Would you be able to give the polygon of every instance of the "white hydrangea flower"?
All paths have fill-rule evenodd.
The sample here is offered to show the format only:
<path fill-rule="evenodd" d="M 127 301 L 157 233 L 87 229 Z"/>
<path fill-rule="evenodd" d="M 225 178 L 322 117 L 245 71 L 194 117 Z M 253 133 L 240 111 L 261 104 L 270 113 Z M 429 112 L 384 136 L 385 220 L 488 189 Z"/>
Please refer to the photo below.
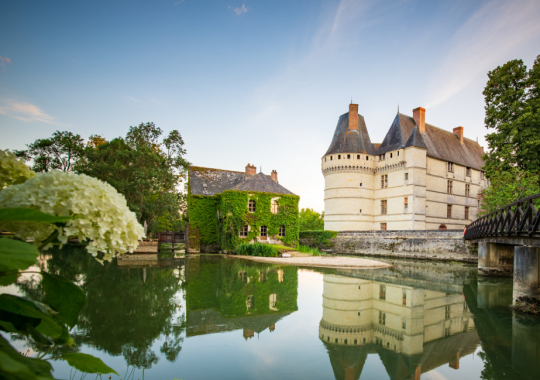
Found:
<path fill-rule="evenodd" d="M 118 253 L 132 252 L 138 247 L 138 242 L 144 235 L 144 229 L 137 221 L 135 214 L 129 210 L 124 196 L 120 194 L 110 185 L 92 177 L 59 171 L 52 171 L 45 173 L 41 173 L 22 184 L 10 186 L 0 192 L 0 207 L 20 207 L 37 209 L 43 212 L 58 216 L 73 216 L 77 218 L 67 222 L 65 227 L 36 223 L 13 223 L 2 227 L 16 233 L 17 236 L 34 240 L 34 244 L 41 245 L 56 229 L 59 234 L 57 239 L 63 244 L 67 243 L 68 238 L 77 237 L 81 242 L 88 241 L 86 248 L 94 257 L 100 252 L 104 252 L 104 260 L 110 260 Z"/>
<path fill-rule="evenodd" d="M 0 190 L 7 186 L 15 184 L 19 184 L 23 183 L 30 178 L 34 177 L 37 174 L 31 170 L 21 161 L 16 158 L 13 154 L 6 150 L 0 150 Z"/>

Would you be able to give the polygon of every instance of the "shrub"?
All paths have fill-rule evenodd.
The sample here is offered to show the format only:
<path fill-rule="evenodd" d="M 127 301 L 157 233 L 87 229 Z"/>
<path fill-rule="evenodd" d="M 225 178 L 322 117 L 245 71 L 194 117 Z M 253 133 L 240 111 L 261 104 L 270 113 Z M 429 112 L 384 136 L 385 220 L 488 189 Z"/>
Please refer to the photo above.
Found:
<path fill-rule="evenodd" d="M 242 243 L 235 248 L 235 253 L 239 255 L 255 256 L 268 257 L 278 257 L 278 250 L 275 246 L 267 244 L 256 243 L 250 244 L 246 243 Z"/>
<path fill-rule="evenodd" d="M 306 246 L 300 245 L 297 250 L 299 252 L 312 254 L 314 256 L 320 256 L 321 254 L 321 253 L 318 248 L 312 248 L 308 246 Z"/>
<path fill-rule="evenodd" d="M 327 244 L 331 238 L 333 238 L 339 233 L 335 231 L 323 230 L 314 230 L 312 231 L 302 231 L 299 233 L 299 237 L 302 238 L 309 238 L 314 239 L 317 245 L 322 244 Z"/>

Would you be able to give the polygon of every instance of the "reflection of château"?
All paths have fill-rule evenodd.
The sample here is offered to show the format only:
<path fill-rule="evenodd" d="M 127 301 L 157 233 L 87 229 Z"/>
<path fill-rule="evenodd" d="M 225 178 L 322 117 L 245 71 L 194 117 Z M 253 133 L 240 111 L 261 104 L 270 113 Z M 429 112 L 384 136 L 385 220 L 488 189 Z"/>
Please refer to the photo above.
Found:
<path fill-rule="evenodd" d="M 287 267 L 279 268 L 274 266 L 240 262 L 233 260 L 221 260 L 210 257 L 189 257 L 187 267 L 188 279 L 187 284 L 186 301 L 188 313 L 187 322 L 187 337 L 191 336 L 229 331 L 241 329 L 246 340 L 267 329 L 271 332 L 275 330 L 277 322 L 292 312 L 297 311 L 297 269 L 293 267 Z M 205 260 L 205 266 L 200 265 L 201 260 Z"/>
<path fill-rule="evenodd" d="M 359 379 L 367 354 L 377 352 L 386 368 L 391 379 L 419 379 L 421 374 L 447 363 L 453 368 L 459 369 L 459 358 L 474 352 L 479 339 L 474 327 L 474 323 L 462 294 L 449 294 L 443 292 L 334 275 L 324 274 L 323 315 L 319 328 L 319 336 L 328 349 L 336 379 Z"/>

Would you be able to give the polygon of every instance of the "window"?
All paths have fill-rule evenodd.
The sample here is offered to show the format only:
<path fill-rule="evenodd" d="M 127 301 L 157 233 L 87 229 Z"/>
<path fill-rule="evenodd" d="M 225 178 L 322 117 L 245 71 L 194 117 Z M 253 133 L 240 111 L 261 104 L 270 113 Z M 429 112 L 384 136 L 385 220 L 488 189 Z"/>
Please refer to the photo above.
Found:
<path fill-rule="evenodd" d="M 240 233 L 240 237 L 247 237 L 248 235 L 248 227 L 249 226 L 246 225 L 242 226 Z"/>
<path fill-rule="evenodd" d="M 385 231 L 387 230 L 387 223 L 380 223 L 380 230 Z"/>
<path fill-rule="evenodd" d="M 448 162 L 448 172 L 453 172 L 454 170 L 454 164 L 450 162 Z"/>
<path fill-rule="evenodd" d="M 393 153 L 390 153 L 390 158 L 393 158 Z"/>
<path fill-rule="evenodd" d="M 381 200 L 381 215 L 386 215 L 387 213 L 387 200 Z"/>
<path fill-rule="evenodd" d="M 276 311 L 277 310 L 276 306 L 277 302 L 277 294 L 274 293 L 269 296 L 269 309 L 272 310 Z"/>
<path fill-rule="evenodd" d="M 271 202 L 271 212 L 274 214 L 278 214 L 279 212 L 279 206 L 277 200 L 278 199 L 272 199 Z"/>
<path fill-rule="evenodd" d="M 387 188 L 388 186 L 388 175 L 381 175 L 381 188 Z"/>
<path fill-rule="evenodd" d="M 408 197 L 405 197 L 404 200 L 404 212 L 408 212 Z"/>
<path fill-rule="evenodd" d="M 406 321 L 402 322 L 402 329 L 406 329 L 406 322 L 404 322 Z"/>
<path fill-rule="evenodd" d="M 449 328 L 445 328 L 445 337 L 447 337 L 451 335 L 451 329 Z"/>
<path fill-rule="evenodd" d="M 255 212 L 256 208 L 256 202 L 253 200 L 249 200 L 248 205 L 249 212 Z"/>
<path fill-rule="evenodd" d="M 350 159 L 350 154 L 348 154 L 347 157 L 347 159 Z"/>
<path fill-rule="evenodd" d="M 470 177 L 471 175 L 471 169 L 472 168 L 468 167 L 466 169 L 466 176 Z"/>
<path fill-rule="evenodd" d="M 385 321 L 386 317 L 385 312 L 379 311 L 379 324 L 385 325 Z"/>
<path fill-rule="evenodd" d="M 341 159 L 341 155 L 338 155 L 338 159 Z"/>
<path fill-rule="evenodd" d="M 465 186 L 465 195 L 466 197 L 470 197 L 470 186 L 471 185 L 467 184 Z"/>
<path fill-rule="evenodd" d="M 279 237 L 285 237 L 285 226 L 281 225 L 283 226 L 280 226 L 279 233 Z"/>
<path fill-rule="evenodd" d="M 398 150 L 397 152 L 397 156 L 399 157 L 400 156 L 400 152 Z"/>
<path fill-rule="evenodd" d="M 261 226 L 260 229 L 260 235 L 262 240 L 266 240 L 267 236 L 268 236 L 267 233 L 267 226 Z"/>
<path fill-rule="evenodd" d="M 480 179 L 483 180 L 484 178 L 484 173 L 482 170 L 480 173 Z"/>
<path fill-rule="evenodd" d="M 447 192 L 448 194 L 452 194 L 453 188 L 453 181 L 447 181 Z"/>
<path fill-rule="evenodd" d="M 441 224 L 439 227 L 439 230 L 447 230 L 447 228 L 445 224 Z"/>
<path fill-rule="evenodd" d="M 333 160 L 333 156 L 330 156 L 330 160 Z"/>
<path fill-rule="evenodd" d="M 359 185 L 360 185 L 361 188 L 362 186 L 362 182 L 361 181 Z"/>
<path fill-rule="evenodd" d="M 467 205 L 465 208 L 465 219 L 468 220 L 469 218 L 469 208 Z"/>
<path fill-rule="evenodd" d="M 405 305 L 407 304 L 407 296 L 406 289 L 403 289 L 402 294 L 402 304 Z"/>
<path fill-rule="evenodd" d="M 385 300 L 386 298 L 386 285 L 384 285 L 380 284 L 379 295 L 379 299 L 381 299 Z"/>
<path fill-rule="evenodd" d="M 445 308 L 445 319 L 450 319 L 450 305 L 446 305 Z"/>
<path fill-rule="evenodd" d="M 369 160 L 369 156 L 366 156 L 366 160 L 368 161 Z"/>
<path fill-rule="evenodd" d="M 360 155 L 357 155 L 357 159 L 360 159 Z"/>
<path fill-rule="evenodd" d="M 405 173 L 404 175 L 405 177 L 405 181 L 408 181 L 409 177 L 409 173 Z"/>
<path fill-rule="evenodd" d="M 246 305 L 247 309 L 252 309 L 254 306 L 254 297 L 253 295 L 249 295 L 246 300 Z"/>
<path fill-rule="evenodd" d="M 354 344 L 357 345 L 357 339 L 354 339 Z"/>
<path fill-rule="evenodd" d="M 362 209 L 359 209 L 359 213 L 361 214 L 362 213 Z"/>
<path fill-rule="evenodd" d="M 447 205 L 447 218 L 450 218 L 448 219 L 452 218 L 452 205 Z"/>

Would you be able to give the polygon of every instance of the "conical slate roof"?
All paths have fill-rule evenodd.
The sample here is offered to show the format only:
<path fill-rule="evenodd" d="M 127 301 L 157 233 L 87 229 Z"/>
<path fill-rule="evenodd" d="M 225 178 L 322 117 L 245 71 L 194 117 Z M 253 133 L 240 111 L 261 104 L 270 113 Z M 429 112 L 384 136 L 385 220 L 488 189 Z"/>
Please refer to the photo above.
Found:
<path fill-rule="evenodd" d="M 358 129 L 356 130 L 352 129 L 348 131 L 348 125 L 349 113 L 345 113 L 339 118 L 331 144 L 325 155 L 340 153 L 361 153 L 374 154 L 375 151 L 371 143 L 370 139 L 364 119 L 363 115 L 358 115 Z"/>
<path fill-rule="evenodd" d="M 291 192 L 273 180 L 268 176 L 260 172 L 258 174 L 254 175 L 242 182 L 230 188 L 229 190 L 246 191 L 252 191 L 273 193 L 295 195 Z"/>
<path fill-rule="evenodd" d="M 404 148 L 411 147 L 417 147 L 427 149 L 427 147 L 425 143 L 421 133 L 418 128 L 419 127 L 415 127 L 409 138 L 405 144 Z"/>

